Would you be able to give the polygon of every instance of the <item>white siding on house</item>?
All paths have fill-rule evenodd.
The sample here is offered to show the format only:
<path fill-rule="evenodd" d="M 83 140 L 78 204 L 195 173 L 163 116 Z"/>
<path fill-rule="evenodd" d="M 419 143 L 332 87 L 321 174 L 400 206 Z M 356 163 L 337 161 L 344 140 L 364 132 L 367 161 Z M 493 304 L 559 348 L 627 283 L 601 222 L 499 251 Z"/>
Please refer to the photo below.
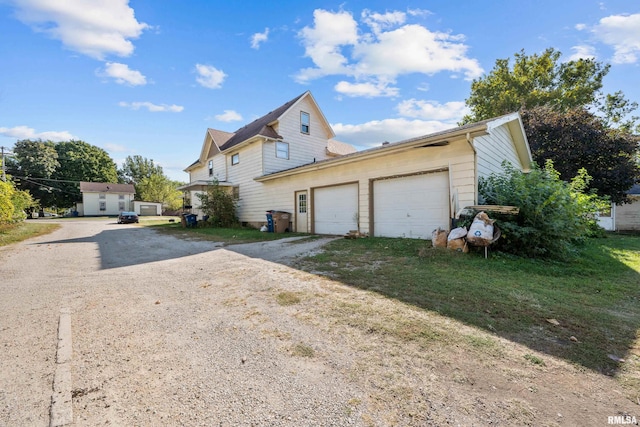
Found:
<path fill-rule="evenodd" d="M 86 192 L 82 194 L 83 198 L 84 216 L 118 215 L 120 211 L 120 202 L 124 202 L 124 211 L 132 210 L 133 194 L 125 194 L 123 199 L 118 198 L 120 195 L 116 193 L 104 193 L 106 198 L 102 199 L 99 198 L 100 193 L 94 193 Z M 105 202 L 105 210 L 100 210 L 100 202 Z"/>
<path fill-rule="evenodd" d="M 620 205 L 615 207 L 615 224 L 616 230 L 625 231 L 640 231 L 640 196 L 630 196 L 632 203 Z"/>
<path fill-rule="evenodd" d="M 321 114 L 308 97 L 304 97 L 280 118 L 275 131 L 283 137 L 283 142 L 289 143 L 289 159 L 276 158 L 275 142 L 268 142 L 264 144 L 263 152 L 264 158 L 264 173 L 268 174 L 302 165 L 329 158 L 326 151 L 327 141 L 332 136 L 328 128 L 322 124 Z M 300 132 L 300 114 L 301 110 L 310 114 L 310 133 L 306 134 Z"/>
<path fill-rule="evenodd" d="M 228 179 L 229 183 L 239 187 L 239 196 L 238 215 L 241 222 L 257 222 L 266 220 L 266 209 L 277 209 L 269 207 L 269 199 L 264 197 L 261 184 L 253 180 L 261 174 L 262 166 L 262 143 L 256 142 L 235 151 L 229 152 L 227 156 L 227 167 L 229 172 Z M 231 165 L 231 158 L 234 153 L 239 153 L 239 163 L 235 165 Z"/>
<path fill-rule="evenodd" d="M 514 144 L 507 126 L 503 125 L 491 130 L 489 135 L 474 138 L 474 146 L 477 152 L 477 161 L 478 177 L 486 177 L 493 173 L 502 173 L 501 163 L 506 160 L 519 169 L 523 168 Z"/>

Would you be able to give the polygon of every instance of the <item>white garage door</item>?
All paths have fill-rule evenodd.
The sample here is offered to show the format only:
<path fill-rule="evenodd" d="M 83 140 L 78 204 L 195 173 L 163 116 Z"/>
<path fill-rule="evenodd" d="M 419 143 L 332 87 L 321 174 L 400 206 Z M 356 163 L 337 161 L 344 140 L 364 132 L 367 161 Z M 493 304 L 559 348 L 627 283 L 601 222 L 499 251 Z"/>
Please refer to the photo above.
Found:
<path fill-rule="evenodd" d="M 157 210 L 156 205 L 140 205 L 140 215 L 143 216 L 153 216 L 157 215 Z"/>
<path fill-rule="evenodd" d="M 358 184 L 347 184 L 338 186 L 319 188 L 314 190 L 314 198 L 313 202 L 314 210 L 314 232 L 320 234 L 332 234 L 336 235 L 345 234 L 351 230 L 358 230 Z"/>
<path fill-rule="evenodd" d="M 449 230 L 449 185 L 447 171 L 375 181 L 374 185 L 374 236 L 393 237 L 420 238 L 431 239 L 432 231 L 439 227 Z"/>

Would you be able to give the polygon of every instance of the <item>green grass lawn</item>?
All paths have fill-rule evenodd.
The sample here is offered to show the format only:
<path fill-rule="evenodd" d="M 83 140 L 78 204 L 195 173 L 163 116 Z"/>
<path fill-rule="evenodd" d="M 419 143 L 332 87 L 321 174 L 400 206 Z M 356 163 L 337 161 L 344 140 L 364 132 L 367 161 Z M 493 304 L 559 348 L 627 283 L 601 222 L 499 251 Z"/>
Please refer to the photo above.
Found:
<path fill-rule="evenodd" d="M 4 246 L 22 241 L 30 238 L 49 233 L 60 227 L 60 224 L 41 222 L 26 221 L 21 223 L 11 224 L 6 224 L 0 225 L 0 246 Z"/>
<path fill-rule="evenodd" d="M 569 262 L 553 262 L 518 258 L 492 252 L 487 260 L 481 250 L 467 254 L 432 248 L 430 242 L 417 240 L 373 238 L 335 241 L 327 245 L 324 253 L 306 259 L 299 267 L 311 271 L 323 271 L 345 284 L 372 291 L 452 318 L 483 329 L 551 355 L 563 358 L 590 369 L 611 375 L 624 368 L 615 359 L 634 358 L 637 371 L 633 375 L 640 385 L 640 236 L 611 235 L 606 238 L 588 240 L 579 257 Z"/>
<path fill-rule="evenodd" d="M 261 232 L 255 229 L 243 227 L 233 228 L 221 228 L 207 227 L 183 228 L 178 218 L 174 223 L 169 223 L 167 219 L 160 222 L 145 222 L 141 219 L 140 224 L 151 226 L 161 232 L 175 235 L 178 237 L 195 238 L 233 244 L 247 243 L 263 241 L 278 240 L 286 237 L 301 236 L 305 236 L 308 234 L 296 233 L 277 233 Z"/>

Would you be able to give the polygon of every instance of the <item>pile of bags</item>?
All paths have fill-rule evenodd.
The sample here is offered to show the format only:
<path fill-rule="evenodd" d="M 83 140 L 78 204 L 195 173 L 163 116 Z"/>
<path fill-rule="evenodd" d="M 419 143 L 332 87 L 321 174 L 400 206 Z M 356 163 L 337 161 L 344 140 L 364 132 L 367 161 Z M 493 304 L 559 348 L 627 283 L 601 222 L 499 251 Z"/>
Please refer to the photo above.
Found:
<path fill-rule="evenodd" d="M 432 232 L 432 241 L 433 247 L 440 247 L 463 252 L 469 252 L 468 244 L 475 246 L 488 246 L 492 243 L 494 235 L 494 225 L 495 220 L 490 219 L 484 211 L 477 214 L 468 230 L 466 227 L 459 227 L 454 229 L 449 232 L 440 228 L 437 229 Z"/>

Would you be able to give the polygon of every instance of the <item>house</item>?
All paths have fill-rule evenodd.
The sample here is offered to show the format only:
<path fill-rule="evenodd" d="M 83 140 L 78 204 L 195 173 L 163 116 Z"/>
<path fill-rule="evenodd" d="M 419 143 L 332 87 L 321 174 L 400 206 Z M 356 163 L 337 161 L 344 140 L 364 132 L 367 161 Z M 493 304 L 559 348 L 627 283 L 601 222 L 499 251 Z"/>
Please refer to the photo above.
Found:
<path fill-rule="evenodd" d="M 306 93 L 232 134 L 208 130 L 198 161 L 189 166 L 190 182 L 184 189 L 191 192 L 204 190 L 208 180 L 216 179 L 223 185 L 231 187 L 238 198 L 240 222 L 255 226 L 264 224 L 267 209 L 292 213 L 289 230 L 321 234 L 343 234 L 353 230 L 375 236 L 421 238 L 429 238 L 436 227 L 449 228 L 452 220 L 463 207 L 478 204 L 478 179 L 493 172 L 500 172 L 503 160 L 526 172 L 533 160 L 520 118 L 517 113 L 395 143 L 386 143 L 374 148 L 357 152 L 347 149 L 335 141 L 333 132 L 310 93 Z M 198 204 L 192 196 L 192 204 Z"/>
<path fill-rule="evenodd" d="M 640 231 L 640 184 L 635 184 L 627 193 L 631 203 L 620 205 L 611 204 L 611 209 L 607 212 L 600 213 L 598 216 L 598 222 L 605 230 L 612 231 Z"/>
<path fill-rule="evenodd" d="M 80 182 L 80 191 L 82 195 L 82 202 L 76 204 L 76 210 L 80 216 L 92 216 L 117 215 L 122 211 L 129 211 L 133 209 L 133 203 L 135 192 L 134 186 L 130 184 L 104 183 L 86 182 Z"/>

